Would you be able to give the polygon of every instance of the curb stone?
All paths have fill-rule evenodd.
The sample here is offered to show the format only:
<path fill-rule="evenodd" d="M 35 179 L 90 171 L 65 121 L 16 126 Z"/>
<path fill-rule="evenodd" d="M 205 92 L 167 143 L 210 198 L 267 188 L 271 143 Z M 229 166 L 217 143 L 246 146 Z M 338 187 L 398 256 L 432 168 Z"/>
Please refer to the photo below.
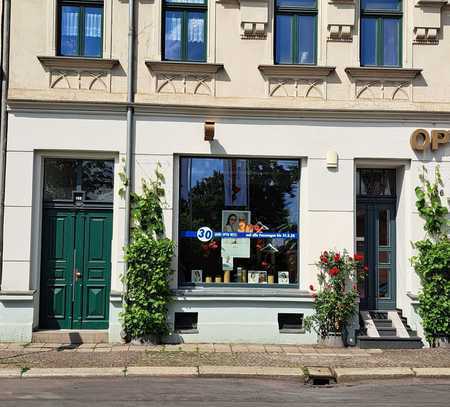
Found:
<path fill-rule="evenodd" d="M 417 377 L 422 378 L 420 377 L 433 378 L 450 378 L 450 368 L 412 368 L 412 369 L 416 376 Z"/>
<path fill-rule="evenodd" d="M 20 369 L 0 369 L 0 378 L 16 378 L 21 377 L 22 373 Z"/>
<path fill-rule="evenodd" d="M 351 382 L 353 381 L 368 380 L 401 378 L 414 377 L 415 375 L 414 371 L 410 368 L 400 367 L 388 367 L 384 368 L 337 368 L 333 369 L 334 371 L 334 376 L 336 379 L 337 383 Z"/>
<path fill-rule="evenodd" d="M 230 366 L 199 366 L 199 375 L 205 377 L 213 377 L 236 376 L 260 376 L 283 377 L 296 377 L 301 379 L 304 378 L 304 374 L 300 368 L 265 367 L 252 367 Z"/>
<path fill-rule="evenodd" d="M 152 366 L 150 367 L 128 367 L 126 372 L 126 376 L 198 376 L 198 367 L 157 367 Z"/>
<path fill-rule="evenodd" d="M 28 377 L 32 378 L 43 377 L 84 377 L 107 376 L 125 376 L 124 368 L 56 368 L 31 368 L 31 369 L 23 373 L 22 377 Z"/>

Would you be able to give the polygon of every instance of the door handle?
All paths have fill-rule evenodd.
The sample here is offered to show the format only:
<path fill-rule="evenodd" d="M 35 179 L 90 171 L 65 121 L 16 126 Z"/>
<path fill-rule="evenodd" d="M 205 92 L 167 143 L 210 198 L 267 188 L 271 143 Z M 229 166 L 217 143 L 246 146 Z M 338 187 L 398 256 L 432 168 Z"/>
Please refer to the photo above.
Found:
<path fill-rule="evenodd" d="M 80 279 L 82 275 L 80 274 L 82 273 L 77 270 L 79 269 L 75 269 L 74 272 L 75 278 L 76 280 Z"/>

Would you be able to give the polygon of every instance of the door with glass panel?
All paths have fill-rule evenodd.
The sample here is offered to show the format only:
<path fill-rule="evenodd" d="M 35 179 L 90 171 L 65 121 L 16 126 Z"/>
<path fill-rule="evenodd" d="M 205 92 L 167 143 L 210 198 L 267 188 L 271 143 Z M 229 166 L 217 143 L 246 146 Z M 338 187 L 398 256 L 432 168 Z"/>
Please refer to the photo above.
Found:
<path fill-rule="evenodd" d="M 364 257 L 365 271 L 365 279 L 359 283 L 360 299 L 360 308 L 374 310 L 393 309 L 396 305 L 396 263 L 395 259 L 396 233 L 395 170 L 375 170 L 366 169 L 358 171 L 358 175 L 356 219 L 356 252 Z"/>
<path fill-rule="evenodd" d="M 108 329 L 111 264 L 113 176 L 113 161 L 97 160 L 45 159 L 44 170 L 44 207 L 43 212 L 40 299 L 40 327 L 50 329 Z"/>

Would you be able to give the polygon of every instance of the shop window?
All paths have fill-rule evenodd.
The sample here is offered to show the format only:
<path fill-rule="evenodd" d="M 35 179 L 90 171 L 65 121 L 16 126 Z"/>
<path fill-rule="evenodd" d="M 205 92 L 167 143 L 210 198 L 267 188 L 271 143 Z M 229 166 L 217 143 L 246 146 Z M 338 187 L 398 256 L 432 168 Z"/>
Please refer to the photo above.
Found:
<path fill-rule="evenodd" d="M 164 0 L 163 17 L 163 55 L 165 60 L 180 61 L 202 62 L 206 61 L 206 36 L 207 0 Z"/>
<path fill-rule="evenodd" d="M 113 203 L 113 175 L 114 163 L 112 160 L 82 160 L 53 158 L 49 158 L 44 161 L 44 202 L 61 201 L 73 201 L 73 193 L 82 193 L 85 201 Z"/>
<path fill-rule="evenodd" d="M 175 312 L 174 330 L 178 332 L 182 332 L 197 331 L 198 317 L 198 313 L 184 312 Z"/>
<path fill-rule="evenodd" d="M 401 0 L 361 0 L 361 45 L 360 52 L 361 64 L 364 66 L 376 66 L 397 67 L 401 66 L 401 48 L 402 26 L 402 4 Z"/>
<path fill-rule="evenodd" d="M 300 174 L 299 160 L 290 160 L 258 158 L 254 159 L 224 158 L 197 158 L 181 157 L 180 162 L 179 271 L 179 282 L 180 286 L 206 285 L 260 287 L 288 287 L 298 284 L 298 267 L 299 178 Z"/>
<path fill-rule="evenodd" d="M 276 0 L 275 33 L 275 63 L 280 64 L 316 64 L 317 30 L 317 0 Z"/>
<path fill-rule="evenodd" d="M 58 5 L 59 26 L 58 33 L 58 55 L 65 56 L 102 57 L 103 39 L 103 1 L 93 0 L 81 0 L 77 1 L 71 0 L 59 0 Z"/>
<path fill-rule="evenodd" d="M 357 179 L 356 183 L 357 195 L 360 197 L 378 197 L 395 198 L 396 194 L 396 169 L 357 169 Z"/>
<path fill-rule="evenodd" d="M 278 324 L 280 333 L 298 333 L 303 332 L 303 314 L 285 313 L 279 313 L 278 316 Z"/>

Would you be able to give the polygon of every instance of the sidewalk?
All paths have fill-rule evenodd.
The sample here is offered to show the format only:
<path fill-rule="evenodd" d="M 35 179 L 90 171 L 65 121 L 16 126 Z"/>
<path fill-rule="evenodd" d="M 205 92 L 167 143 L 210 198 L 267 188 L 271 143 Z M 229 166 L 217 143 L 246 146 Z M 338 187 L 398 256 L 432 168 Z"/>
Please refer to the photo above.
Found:
<path fill-rule="evenodd" d="M 327 375 L 341 381 L 364 379 L 372 372 L 373 377 L 411 377 L 421 375 L 450 378 L 450 350 L 446 348 L 413 350 L 376 350 L 353 348 L 338 349 L 315 346 L 295 346 L 228 344 L 193 344 L 150 346 L 138 346 L 118 344 L 84 344 L 77 346 L 58 344 L 33 344 L 0 344 L 0 377 L 9 375 L 18 376 L 37 377 L 36 374 L 57 376 L 78 375 L 207 375 L 236 375 L 293 376 L 302 377 L 315 367 L 324 367 Z"/>

